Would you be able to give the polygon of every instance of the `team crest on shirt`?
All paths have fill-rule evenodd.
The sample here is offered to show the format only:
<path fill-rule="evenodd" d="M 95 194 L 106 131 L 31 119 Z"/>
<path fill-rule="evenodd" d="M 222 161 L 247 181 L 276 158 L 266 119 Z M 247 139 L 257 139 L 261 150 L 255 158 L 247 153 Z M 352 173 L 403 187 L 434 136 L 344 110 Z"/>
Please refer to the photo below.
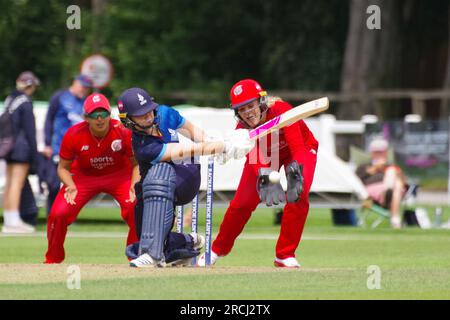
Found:
<path fill-rule="evenodd" d="M 171 137 L 171 141 L 177 141 L 178 138 L 177 131 L 170 128 L 168 128 L 168 132 L 170 133 Z"/>
<path fill-rule="evenodd" d="M 111 145 L 111 149 L 115 152 L 117 152 L 121 150 L 122 148 L 122 139 L 117 139 L 113 141 L 112 141 Z"/>

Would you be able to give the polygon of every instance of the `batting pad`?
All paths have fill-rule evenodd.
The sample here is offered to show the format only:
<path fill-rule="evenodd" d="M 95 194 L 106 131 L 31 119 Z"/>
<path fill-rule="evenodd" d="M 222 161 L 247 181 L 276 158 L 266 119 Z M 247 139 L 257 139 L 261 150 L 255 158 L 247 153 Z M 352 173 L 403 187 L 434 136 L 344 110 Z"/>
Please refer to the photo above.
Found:
<path fill-rule="evenodd" d="M 176 185 L 176 174 L 174 169 L 169 163 L 159 163 L 150 168 L 143 182 L 142 188 L 143 190 L 143 215 L 140 242 L 139 254 L 147 253 L 156 260 L 162 260 L 164 257 L 163 251 L 165 240 L 169 232 L 173 222 L 174 196 Z"/>

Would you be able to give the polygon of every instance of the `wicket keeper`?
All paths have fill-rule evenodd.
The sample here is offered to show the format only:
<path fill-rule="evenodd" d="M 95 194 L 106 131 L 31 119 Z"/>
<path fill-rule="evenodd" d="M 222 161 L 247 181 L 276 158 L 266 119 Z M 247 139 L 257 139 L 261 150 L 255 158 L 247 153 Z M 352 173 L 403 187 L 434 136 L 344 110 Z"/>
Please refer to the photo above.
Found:
<path fill-rule="evenodd" d="M 318 143 L 304 121 L 300 120 L 291 125 L 258 140 L 257 147 L 250 152 L 247 156 L 240 182 L 237 191 L 226 212 L 218 234 L 212 246 L 211 259 L 211 264 L 215 263 L 217 259 L 230 253 L 236 239 L 242 231 L 249 218 L 260 202 L 264 202 L 269 206 L 287 201 L 283 211 L 280 234 L 276 246 L 275 266 L 280 267 L 296 268 L 301 267 L 295 257 L 295 252 L 299 244 L 309 209 L 309 202 L 308 195 L 315 171 Z M 238 121 L 237 128 L 253 129 L 291 109 L 291 105 L 279 99 L 270 99 L 259 83 L 251 79 L 246 79 L 238 82 L 232 87 L 230 94 L 231 106 Z M 287 192 L 285 193 L 280 183 L 268 177 L 274 171 L 278 172 L 282 164 L 285 169 L 287 181 Z M 198 260 L 198 266 L 205 266 L 205 253 Z"/>

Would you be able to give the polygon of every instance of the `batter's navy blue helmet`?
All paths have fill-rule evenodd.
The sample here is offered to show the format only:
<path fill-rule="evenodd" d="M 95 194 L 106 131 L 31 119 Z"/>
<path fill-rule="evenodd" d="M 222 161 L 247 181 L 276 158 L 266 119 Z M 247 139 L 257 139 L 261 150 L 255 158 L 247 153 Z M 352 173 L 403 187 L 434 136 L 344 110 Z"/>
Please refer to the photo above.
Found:
<path fill-rule="evenodd" d="M 143 131 L 137 129 L 136 126 L 139 126 L 129 117 L 134 116 L 141 116 L 146 114 L 156 109 L 158 104 L 154 102 L 153 98 L 143 89 L 139 88 L 131 88 L 124 91 L 120 96 L 118 100 L 119 117 L 122 123 L 128 128 L 132 130 L 139 131 Z"/>

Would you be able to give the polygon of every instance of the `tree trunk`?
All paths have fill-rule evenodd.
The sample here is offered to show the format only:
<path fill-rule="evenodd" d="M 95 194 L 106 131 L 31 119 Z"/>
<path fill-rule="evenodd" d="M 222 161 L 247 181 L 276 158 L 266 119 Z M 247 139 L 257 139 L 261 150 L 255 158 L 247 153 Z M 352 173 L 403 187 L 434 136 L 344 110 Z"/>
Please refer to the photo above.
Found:
<path fill-rule="evenodd" d="M 367 71 L 370 67 L 370 63 L 373 47 L 370 40 L 373 37 L 367 38 L 366 18 L 367 19 L 366 11 L 368 4 L 368 0 L 351 0 L 350 5 L 350 21 L 347 36 L 343 67 L 341 79 L 341 89 L 342 93 L 351 95 L 356 94 L 360 94 L 366 92 L 368 88 L 367 77 Z M 338 117 L 345 119 L 358 119 L 366 112 L 362 109 L 361 102 L 351 97 L 348 102 L 343 102 L 338 110 Z"/>
<path fill-rule="evenodd" d="M 105 10 L 108 0 L 92 0 L 92 13 L 93 17 L 92 26 L 93 30 L 92 45 L 92 50 L 95 52 L 100 52 L 102 45 L 101 26 L 102 17 L 104 14 Z"/>
<path fill-rule="evenodd" d="M 374 61 L 373 69 L 374 75 L 372 79 L 372 87 L 378 89 L 399 88 L 401 80 L 401 66 L 402 38 L 400 25 L 402 25 L 402 14 L 408 14 L 401 10 L 405 3 L 401 1 L 383 0 L 381 9 L 382 13 L 381 19 L 382 23 L 382 29 L 377 40 L 377 56 Z M 399 101 L 384 101 L 382 106 L 381 101 L 377 110 L 370 110 L 374 113 L 380 118 L 387 118 L 385 117 L 395 118 L 399 116 L 400 107 L 398 108 Z M 406 2 L 414 4 L 414 1 L 408 0 Z"/>
<path fill-rule="evenodd" d="M 80 47 L 79 30 L 75 29 L 71 30 L 66 27 L 65 38 L 65 55 L 62 63 L 63 69 L 61 73 L 60 85 L 63 87 L 67 86 L 79 70 L 74 70 L 74 65 L 79 65 L 80 62 L 78 58 L 80 54 Z M 82 0 L 76 0 L 71 3 L 78 6 L 82 8 Z M 81 23 L 82 23 L 83 12 L 81 9 Z M 83 28 L 83 23 L 80 27 Z"/>
<path fill-rule="evenodd" d="M 397 1 L 381 0 L 350 0 L 350 22 L 347 37 L 341 81 L 341 92 L 350 95 L 356 94 L 359 98 L 341 104 L 337 113 L 339 118 L 346 119 L 360 119 L 363 114 L 372 113 L 382 116 L 380 109 L 375 107 L 375 102 L 371 100 L 368 94 L 371 90 L 381 87 L 383 80 L 397 74 L 397 62 L 399 49 L 398 25 L 399 11 L 394 9 L 399 5 Z M 377 29 L 372 30 L 367 27 L 366 22 L 370 15 L 365 12 L 370 5 L 377 5 L 381 10 L 381 30 Z"/>

